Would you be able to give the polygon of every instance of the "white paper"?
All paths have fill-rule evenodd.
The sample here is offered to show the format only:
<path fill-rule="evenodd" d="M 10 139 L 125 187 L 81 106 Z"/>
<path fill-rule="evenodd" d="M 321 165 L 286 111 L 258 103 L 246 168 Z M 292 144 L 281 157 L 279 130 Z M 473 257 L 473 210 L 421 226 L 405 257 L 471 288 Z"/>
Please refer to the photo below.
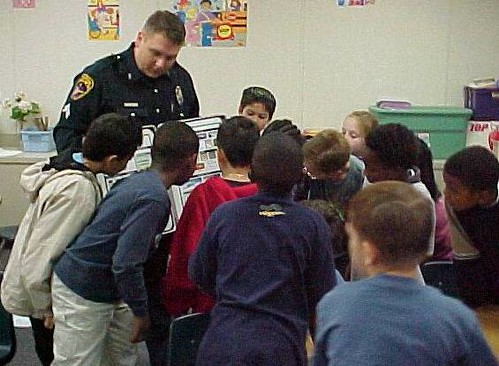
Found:
<path fill-rule="evenodd" d="M 27 328 L 31 327 L 31 323 L 28 317 L 13 315 L 14 326 L 18 328 Z"/>
<path fill-rule="evenodd" d="M 17 155 L 21 153 L 21 151 L 17 150 L 8 150 L 1 148 L 0 149 L 0 158 L 5 157 L 9 157 Z"/>

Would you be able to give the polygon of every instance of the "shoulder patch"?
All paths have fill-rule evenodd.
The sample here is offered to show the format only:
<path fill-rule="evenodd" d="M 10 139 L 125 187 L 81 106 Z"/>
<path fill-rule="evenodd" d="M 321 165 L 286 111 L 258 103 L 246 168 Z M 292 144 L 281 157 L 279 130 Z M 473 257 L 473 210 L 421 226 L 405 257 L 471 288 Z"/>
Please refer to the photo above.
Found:
<path fill-rule="evenodd" d="M 94 85 L 94 81 L 92 77 L 85 73 L 80 75 L 80 76 L 75 83 L 70 97 L 73 101 L 79 100 L 89 93 L 92 89 Z"/>

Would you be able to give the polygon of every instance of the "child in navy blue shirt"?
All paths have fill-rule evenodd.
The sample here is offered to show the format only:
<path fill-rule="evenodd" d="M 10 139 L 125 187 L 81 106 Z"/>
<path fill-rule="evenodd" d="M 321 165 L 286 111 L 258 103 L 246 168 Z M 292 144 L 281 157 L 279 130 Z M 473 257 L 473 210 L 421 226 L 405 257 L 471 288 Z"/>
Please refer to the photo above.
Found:
<path fill-rule="evenodd" d="M 55 326 L 54 339 L 54 365 L 96 365 L 108 360 L 113 364 L 135 364 L 138 354 L 136 343 L 142 340 L 149 326 L 148 300 L 144 280 L 143 267 L 154 247 L 156 237 L 163 231 L 168 221 L 170 206 L 167 190 L 172 184 L 181 185 L 191 177 L 195 169 L 199 143 L 197 136 L 189 126 L 182 122 L 171 121 L 162 125 L 156 132 L 151 152 L 152 158 L 151 168 L 133 175 L 116 183 L 97 209 L 94 219 L 65 252 L 55 266 L 52 284 L 52 296 Z"/>
<path fill-rule="evenodd" d="M 251 169 L 251 179 L 257 183 L 259 191 L 257 195 L 229 202 L 216 209 L 207 224 L 198 247 L 190 261 L 189 272 L 191 279 L 205 291 L 216 295 L 216 303 L 211 313 L 211 321 L 199 349 L 197 365 L 253 364 L 258 365 L 306 365 L 305 342 L 308 327 L 314 327 L 314 309 L 321 297 L 335 285 L 334 268 L 329 229 L 323 218 L 316 212 L 294 202 L 291 198 L 292 186 L 301 178 L 303 161 L 300 145 L 290 137 L 280 133 L 274 132 L 261 137 L 255 149 Z"/>

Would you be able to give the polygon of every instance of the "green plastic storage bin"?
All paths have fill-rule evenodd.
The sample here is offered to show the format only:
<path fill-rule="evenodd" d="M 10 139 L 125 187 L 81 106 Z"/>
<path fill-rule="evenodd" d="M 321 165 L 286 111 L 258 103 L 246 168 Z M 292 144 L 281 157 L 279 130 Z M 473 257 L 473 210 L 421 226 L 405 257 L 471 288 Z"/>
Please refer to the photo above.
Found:
<path fill-rule="evenodd" d="M 472 114 L 470 109 L 458 107 L 440 106 L 413 106 L 407 109 L 385 109 L 374 106 L 370 106 L 369 111 L 378 119 L 381 124 L 398 123 L 405 125 L 428 143 L 432 152 L 434 159 L 446 159 L 456 152 L 465 148 L 467 126 Z"/>

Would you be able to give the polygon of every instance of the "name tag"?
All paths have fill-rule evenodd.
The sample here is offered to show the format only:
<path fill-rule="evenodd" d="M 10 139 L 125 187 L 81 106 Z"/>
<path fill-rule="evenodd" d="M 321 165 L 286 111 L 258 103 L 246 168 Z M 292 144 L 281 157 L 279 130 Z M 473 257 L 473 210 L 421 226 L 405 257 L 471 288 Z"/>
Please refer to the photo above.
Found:
<path fill-rule="evenodd" d="M 135 102 L 124 102 L 123 106 L 126 108 L 130 108 L 139 107 L 139 103 Z"/>

